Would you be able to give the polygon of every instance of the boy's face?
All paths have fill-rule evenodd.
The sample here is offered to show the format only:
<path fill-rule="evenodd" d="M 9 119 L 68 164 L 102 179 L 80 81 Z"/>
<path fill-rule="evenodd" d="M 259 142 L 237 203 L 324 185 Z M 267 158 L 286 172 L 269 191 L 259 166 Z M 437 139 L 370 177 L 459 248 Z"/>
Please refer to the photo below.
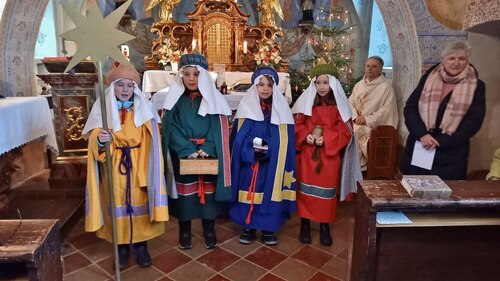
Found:
<path fill-rule="evenodd" d="M 182 70 L 182 80 L 184 85 L 188 90 L 193 91 L 197 91 L 198 89 L 198 81 L 199 75 L 200 73 L 196 67 L 195 67 L 187 66 L 189 67 L 184 67 Z"/>
<path fill-rule="evenodd" d="M 115 82 L 115 96 L 121 101 L 126 101 L 130 100 L 133 95 L 134 89 L 134 83 L 132 80 L 123 78 Z"/>

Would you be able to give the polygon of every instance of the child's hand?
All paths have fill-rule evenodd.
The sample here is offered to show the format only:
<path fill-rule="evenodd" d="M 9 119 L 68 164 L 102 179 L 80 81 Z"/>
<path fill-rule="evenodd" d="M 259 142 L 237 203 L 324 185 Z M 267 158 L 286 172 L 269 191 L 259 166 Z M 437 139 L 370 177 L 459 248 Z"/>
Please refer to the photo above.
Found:
<path fill-rule="evenodd" d="M 208 153 L 207 153 L 200 149 L 200 150 L 198 151 L 199 157 L 204 158 L 208 157 L 209 156 Z"/>
<path fill-rule="evenodd" d="M 315 139 L 315 144 L 318 146 L 322 146 L 324 142 L 324 141 L 323 137 L 318 137 L 320 138 Z"/>
<path fill-rule="evenodd" d="M 186 157 L 189 159 L 193 159 L 197 158 L 199 154 L 197 153 L 199 152 L 195 152 Z"/>
<path fill-rule="evenodd" d="M 112 138 L 110 133 L 104 130 L 103 130 L 98 133 L 98 139 L 100 143 L 104 143 L 110 141 L 111 141 Z"/>
<path fill-rule="evenodd" d="M 306 141 L 308 144 L 312 144 L 311 145 L 315 143 L 314 136 L 313 138 L 312 134 L 308 134 L 306 137 Z"/>

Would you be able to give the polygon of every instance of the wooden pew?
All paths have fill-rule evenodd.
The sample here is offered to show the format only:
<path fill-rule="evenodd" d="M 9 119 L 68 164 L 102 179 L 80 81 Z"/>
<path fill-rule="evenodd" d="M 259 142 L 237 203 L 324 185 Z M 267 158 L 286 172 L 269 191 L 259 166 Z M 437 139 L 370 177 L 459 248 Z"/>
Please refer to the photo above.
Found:
<path fill-rule="evenodd" d="M 58 281 L 63 280 L 63 272 L 61 250 L 60 224 L 59 220 L 19 220 L 0 220 L 0 267 L 9 267 L 13 264 L 23 263 L 27 270 L 30 281 Z"/>

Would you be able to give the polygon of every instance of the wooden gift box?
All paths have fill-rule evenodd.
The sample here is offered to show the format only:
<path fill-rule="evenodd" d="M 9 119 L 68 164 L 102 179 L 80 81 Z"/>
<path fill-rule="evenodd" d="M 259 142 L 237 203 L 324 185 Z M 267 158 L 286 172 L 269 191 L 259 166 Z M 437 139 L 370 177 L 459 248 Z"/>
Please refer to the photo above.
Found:
<path fill-rule="evenodd" d="M 218 159 L 197 159 L 180 159 L 180 172 L 179 170 L 180 175 L 205 174 L 218 175 Z"/>

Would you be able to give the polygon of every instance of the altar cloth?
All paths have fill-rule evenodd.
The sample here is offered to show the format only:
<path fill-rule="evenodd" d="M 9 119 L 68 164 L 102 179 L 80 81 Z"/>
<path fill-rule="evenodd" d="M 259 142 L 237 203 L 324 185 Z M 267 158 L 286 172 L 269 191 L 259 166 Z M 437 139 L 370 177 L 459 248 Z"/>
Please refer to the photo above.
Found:
<path fill-rule="evenodd" d="M 55 132 L 52 118 L 52 114 L 46 98 L 41 96 L 36 97 L 8 97 L 0 100 L 0 115 L 1 119 L 0 126 L 0 155 L 34 140 L 45 136 L 44 143 L 51 149 L 57 153 L 58 151 Z"/>
<path fill-rule="evenodd" d="M 171 85 L 171 83 L 176 72 L 161 70 L 150 70 L 144 72 L 142 86 L 142 92 L 147 93 L 157 92 Z M 236 72 L 225 72 L 221 75 L 223 80 L 225 81 L 229 88 L 241 80 L 250 81 L 253 72 Z M 289 73 L 283 72 L 277 72 L 280 80 L 278 86 L 279 90 L 284 94 L 290 104 L 292 98 L 291 94 L 290 79 Z M 214 79 L 214 81 L 218 74 L 214 72 L 210 72 Z"/>

